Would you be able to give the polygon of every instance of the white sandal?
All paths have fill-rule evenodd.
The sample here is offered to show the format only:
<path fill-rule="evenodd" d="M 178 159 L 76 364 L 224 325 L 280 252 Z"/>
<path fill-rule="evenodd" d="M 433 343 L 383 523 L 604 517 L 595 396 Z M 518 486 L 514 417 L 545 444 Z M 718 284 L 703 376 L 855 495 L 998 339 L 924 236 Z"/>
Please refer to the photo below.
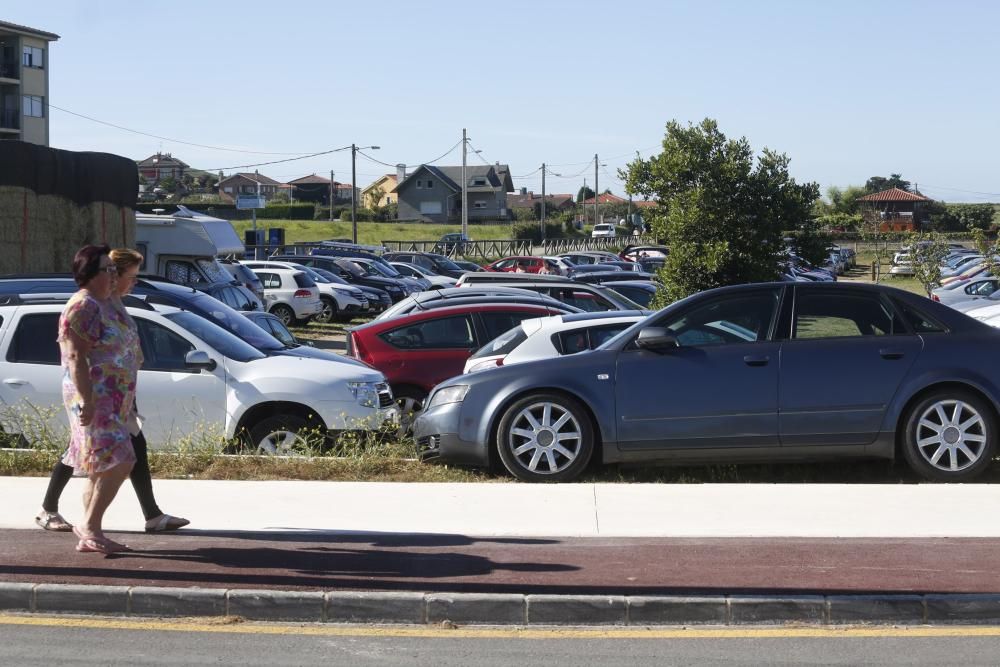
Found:
<path fill-rule="evenodd" d="M 173 531 L 188 525 L 190 521 L 186 519 L 172 516 L 168 514 L 163 514 L 146 522 L 145 529 L 146 533 Z"/>
<path fill-rule="evenodd" d="M 50 512 L 43 510 L 34 518 L 35 523 L 44 530 L 56 532 L 68 532 L 72 530 L 73 526 L 63 517 L 57 512 Z"/>

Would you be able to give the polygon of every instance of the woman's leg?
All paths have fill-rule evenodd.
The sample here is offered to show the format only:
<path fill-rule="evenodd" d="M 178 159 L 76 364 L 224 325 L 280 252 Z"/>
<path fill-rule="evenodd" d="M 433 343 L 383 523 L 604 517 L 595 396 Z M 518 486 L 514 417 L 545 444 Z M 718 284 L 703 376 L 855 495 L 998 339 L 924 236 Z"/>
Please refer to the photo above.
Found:
<path fill-rule="evenodd" d="M 53 467 L 47 490 L 43 500 L 42 507 L 46 512 L 57 513 L 61 494 L 72 477 L 73 473 L 73 468 L 65 464 L 61 460 Z"/>
<path fill-rule="evenodd" d="M 106 471 L 92 474 L 84 493 L 84 516 L 79 526 L 83 535 L 103 537 L 102 521 L 105 513 L 120 487 L 131 471 L 132 463 L 123 463 Z"/>
<path fill-rule="evenodd" d="M 138 435 L 132 437 L 132 443 L 135 454 L 136 460 L 129 477 L 141 506 L 144 517 L 148 521 L 163 514 L 157 505 L 153 492 L 151 477 L 148 460 L 147 443 L 141 431 Z"/>

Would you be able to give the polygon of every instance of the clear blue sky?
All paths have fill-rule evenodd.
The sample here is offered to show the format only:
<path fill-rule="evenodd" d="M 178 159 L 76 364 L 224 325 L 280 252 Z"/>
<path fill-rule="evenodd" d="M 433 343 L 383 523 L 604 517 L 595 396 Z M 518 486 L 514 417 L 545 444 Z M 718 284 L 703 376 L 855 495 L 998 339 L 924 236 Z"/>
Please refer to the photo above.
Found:
<path fill-rule="evenodd" d="M 600 187 L 623 193 L 615 171 L 638 151 L 645 157 L 658 149 L 668 119 L 696 122 L 711 116 L 730 137 L 746 136 L 757 151 L 765 146 L 789 154 L 794 177 L 826 186 L 862 185 L 869 176 L 900 173 L 931 197 L 952 201 L 1000 201 L 996 156 L 1000 153 L 999 2 L 761 1 L 479 2 L 457 1 L 157 3 L 111 0 L 53 0 L 6 4 L 0 19 L 60 34 L 50 54 L 52 105 L 123 126 L 187 142 L 265 152 L 317 152 L 355 143 L 382 146 L 371 155 L 387 163 L 417 164 L 436 158 L 458 142 L 464 126 L 483 159 L 510 164 L 516 185 L 540 191 L 540 163 L 553 165 L 547 192 L 575 192 L 585 179 L 593 186 L 593 154 L 601 155 Z M 219 168 L 282 158 L 212 150 L 131 134 L 51 109 L 51 145 L 64 149 L 105 151 L 141 159 L 162 148 L 198 168 Z M 335 169 L 337 181 L 350 181 L 350 151 L 258 168 L 279 181 Z M 358 183 L 394 170 L 358 157 Z M 461 164 L 458 149 L 438 164 Z"/>

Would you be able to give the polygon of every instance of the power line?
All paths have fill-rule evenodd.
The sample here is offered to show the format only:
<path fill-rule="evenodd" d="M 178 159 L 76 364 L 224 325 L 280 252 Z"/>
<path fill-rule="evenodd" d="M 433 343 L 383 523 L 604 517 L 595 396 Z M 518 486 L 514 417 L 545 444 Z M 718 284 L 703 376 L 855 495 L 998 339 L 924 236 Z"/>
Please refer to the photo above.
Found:
<path fill-rule="evenodd" d="M 952 191 L 979 195 L 1000 197 L 1000 193 L 973 191 L 961 189 L 942 186 L 938 186 L 922 183 L 920 187 L 935 189 Z"/>
<path fill-rule="evenodd" d="M 132 129 L 75 112 L 54 105 L 50 102 L 48 106 L 68 114 L 82 118 L 100 124 L 115 128 L 124 131 L 173 143 L 219 151 L 263 155 L 305 155 L 301 152 L 267 152 L 237 149 L 207 145 L 175 139 Z"/>
<path fill-rule="evenodd" d="M 219 171 L 226 171 L 284 163 L 296 161 L 320 156 L 351 149 L 351 145 L 343 147 L 297 157 L 290 158 L 259 163 L 241 165 L 225 167 L 216 167 L 204 169 L 194 169 L 197 171 L 214 172 Z"/>
<path fill-rule="evenodd" d="M 424 162 L 420 162 L 415 164 L 409 164 L 403 165 L 407 168 L 418 166 L 425 164 L 432 164 L 444 158 L 456 149 L 463 142 L 459 140 L 447 151 L 438 157 L 432 160 Z M 390 167 L 396 167 L 396 164 L 392 164 L 378 160 L 368 155 L 359 149 L 357 153 L 361 155 L 370 161 L 379 164 Z"/>

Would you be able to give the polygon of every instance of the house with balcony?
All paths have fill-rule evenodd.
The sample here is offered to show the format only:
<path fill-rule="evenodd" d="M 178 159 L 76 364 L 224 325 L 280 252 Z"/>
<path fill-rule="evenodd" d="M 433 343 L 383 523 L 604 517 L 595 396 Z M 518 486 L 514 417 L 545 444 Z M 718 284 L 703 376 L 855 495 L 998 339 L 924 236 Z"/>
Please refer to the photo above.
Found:
<path fill-rule="evenodd" d="M 59 35 L 16 24 L 0 21 L 0 140 L 17 140 L 45 146 L 49 146 L 49 44 L 59 39 Z"/>
<path fill-rule="evenodd" d="M 248 172 L 246 173 L 237 173 L 219 180 L 218 189 L 220 197 L 226 202 L 235 202 L 239 195 L 261 196 L 266 199 L 271 199 L 279 192 L 288 192 L 289 186 L 261 174 Z"/>
<path fill-rule="evenodd" d="M 398 203 L 398 219 L 442 223 L 460 223 L 462 211 L 462 166 L 441 167 L 430 165 L 420 165 L 415 171 L 399 182 L 392 192 L 396 195 Z M 498 164 L 466 166 L 468 213 L 468 221 L 508 220 L 507 192 L 514 192 L 509 166 Z"/>
<path fill-rule="evenodd" d="M 158 153 L 136 162 L 140 176 L 148 183 L 153 184 L 168 178 L 172 178 L 179 182 L 190 167 L 184 162 L 168 153 Z"/>
<path fill-rule="evenodd" d="M 874 193 L 858 198 L 861 205 L 862 217 L 867 221 L 879 220 L 879 231 L 919 231 L 927 215 L 926 211 L 927 205 L 933 201 L 921 195 L 898 188 L 890 189 Z"/>

